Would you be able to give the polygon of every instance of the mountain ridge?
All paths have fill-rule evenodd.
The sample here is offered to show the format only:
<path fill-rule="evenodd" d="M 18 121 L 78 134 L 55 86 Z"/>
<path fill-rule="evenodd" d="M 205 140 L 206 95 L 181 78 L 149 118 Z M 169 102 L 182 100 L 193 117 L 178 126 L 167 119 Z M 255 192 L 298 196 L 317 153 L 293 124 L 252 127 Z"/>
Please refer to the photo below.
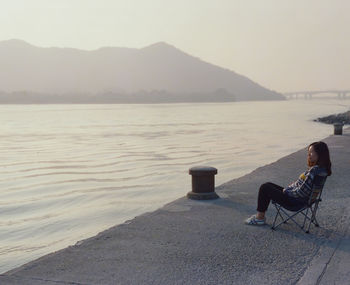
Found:
<path fill-rule="evenodd" d="M 136 94 L 142 90 L 151 93 L 155 90 L 162 90 L 174 96 L 181 94 L 217 93 L 220 88 L 232 94 L 232 101 L 239 100 L 283 100 L 284 98 L 281 94 L 267 89 L 247 78 L 232 71 L 212 64 L 190 55 L 171 45 L 164 42 L 159 42 L 139 49 L 120 47 L 102 47 L 91 51 L 71 48 L 51 47 L 37 47 L 21 40 L 14 40 L 0 41 L 0 90 L 6 93 L 17 92 L 22 90 L 35 93 L 62 94 L 87 93 L 100 94 L 111 93 Z"/>

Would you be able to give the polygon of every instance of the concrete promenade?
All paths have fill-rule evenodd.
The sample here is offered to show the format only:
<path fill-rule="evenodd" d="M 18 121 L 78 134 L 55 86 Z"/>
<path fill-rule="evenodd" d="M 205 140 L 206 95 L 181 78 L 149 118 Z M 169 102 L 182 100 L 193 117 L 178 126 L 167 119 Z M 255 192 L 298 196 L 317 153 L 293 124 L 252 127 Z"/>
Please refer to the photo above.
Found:
<path fill-rule="evenodd" d="M 350 130 L 345 130 L 343 136 L 331 136 L 323 140 L 329 145 L 333 167 L 333 175 L 328 178 L 318 213 L 319 228 L 311 227 L 311 233 L 307 235 L 290 222 L 273 231 L 267 226 L 256 227 L 243 224 L 244 219 L 255 212 L 257 193 L 260 184 L 269 181 L 285 185 L 296 179 L 306 168 L 306 148 L 260 168 L 247 175 L 215 188 L 221 199 L 209 201 L 196 201 L 181 198 L 152 213 L 147 213 L 123 224 L 109 229 L 96 236 L 54 253 L 50 254 L 0 276 L 0 284 L 131 284 L 300 284 L 350 284 Z M 270 206 L 267 217 L 269 225 L 275 212 Z M 185 194 L 191 189 L 183 189 Z"/>

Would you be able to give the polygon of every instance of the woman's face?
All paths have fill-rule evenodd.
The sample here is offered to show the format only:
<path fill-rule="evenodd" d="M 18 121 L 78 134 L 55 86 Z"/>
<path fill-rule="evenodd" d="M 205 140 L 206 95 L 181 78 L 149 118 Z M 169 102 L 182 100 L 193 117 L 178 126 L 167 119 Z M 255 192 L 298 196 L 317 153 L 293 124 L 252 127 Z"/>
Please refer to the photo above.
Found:
<path fill-rule="evenodd" d="M 312 145 L 311 147 L 309 147 L 308 151 L 308 155 L 307 157 L 308 161 L 308 165 L 311 166 L 315 165 L 316 164 L 318 160 L 318 156 Z"/>

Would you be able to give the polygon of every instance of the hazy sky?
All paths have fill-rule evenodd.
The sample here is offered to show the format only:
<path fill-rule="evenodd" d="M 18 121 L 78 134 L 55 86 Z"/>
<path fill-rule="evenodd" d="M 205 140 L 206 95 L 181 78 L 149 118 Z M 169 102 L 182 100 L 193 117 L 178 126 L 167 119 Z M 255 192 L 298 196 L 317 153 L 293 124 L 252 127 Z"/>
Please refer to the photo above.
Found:
<path fill-rule="evenodd" d="M 341 89 L 350 88 L 350 0 L 345 0 L 0 0 L 0 40 L 21 39 L 37 46 L 48 47 L 55 46 L 76 48 L 90 50 L 105 46 L 129 47 L 140 48 L 162 40 L 188 53 L 208 62 L 224 67 L 246 76 L 264 86 L 277 91 L 311 90 L 333 88 Z"/>

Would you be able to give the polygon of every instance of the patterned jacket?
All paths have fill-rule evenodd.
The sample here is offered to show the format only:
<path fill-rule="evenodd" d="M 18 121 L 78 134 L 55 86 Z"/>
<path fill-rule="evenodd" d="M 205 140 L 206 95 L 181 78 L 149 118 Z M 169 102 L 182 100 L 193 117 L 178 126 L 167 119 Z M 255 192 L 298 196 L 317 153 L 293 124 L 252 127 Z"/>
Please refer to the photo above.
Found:
<path fill-rule="evenodd" d="M 291 184 L 287 187 L 284 190 L 284 194 L 285 192 L 288 196 L 296 198 L 300 198 L 306 201 L 307 201 L 311 194 L 314 186 L 315 178 L 317 176 L 327 177 L 327 172 L 324 168 L 320 167 L 317 165 L 315 165 L 300 175 L 299 179 Z M 326 179 L 318 179 L 317 181 L 319 185 L 316 186 L 321 188 L 323 188 Z"/>

